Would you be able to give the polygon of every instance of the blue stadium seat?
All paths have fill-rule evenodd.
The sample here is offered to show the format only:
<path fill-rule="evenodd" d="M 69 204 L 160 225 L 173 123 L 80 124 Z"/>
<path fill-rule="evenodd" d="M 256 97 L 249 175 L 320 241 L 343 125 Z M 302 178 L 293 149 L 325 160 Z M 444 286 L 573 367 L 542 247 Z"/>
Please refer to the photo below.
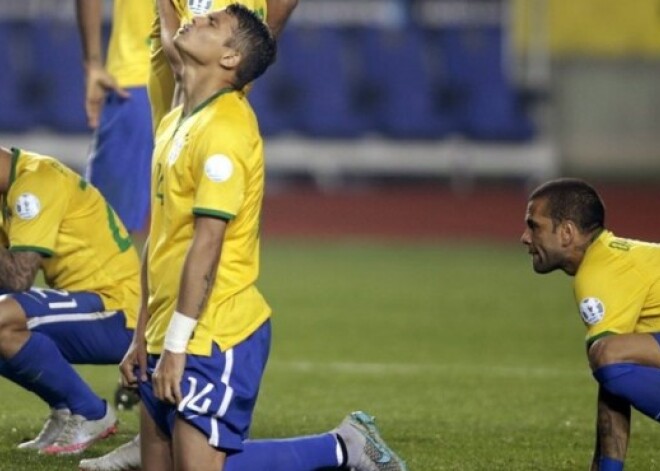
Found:
<path fill-rule="evenodd" d="M 47 85 L 44 106 L 45 115 L 44 120 L 47 125 L 60 132 L 84 132 L 88 131 L 87 123 L 84 109 L 84 81 L 82 65 L 82 55 L 78 33 L 74 22 L 56 22 L 52 20 L 35 19 L 30 26 L 35 60 L 39 67 L 38 74 Z"/>
<path fill-rule="evenodd" d="M 380 131 L 391 137 L 400 138 L 443 138 L 455 130 L 453 111 L 450 107 L 443 107 L 439 99 L 443 86 L 439 81 L 439 77 L 433 73 L 423 32 L 415 28 L 393 29 L 367 27 L 359 30 L 356 45 L 359 50 L 364 82 L 363 86 L 366 93 L 372 94 L 370 101 Z"/>
<path fill-rule="evenodd" d="M 342 28 L 325 27 L 307 27 L 289 28 L 281 42 L 280 66 L 285 73 L 290 89 L 294 91 L 296 96 L 291 102 L 295 116 L 295 128 L 305 134 L 316 137 L 339 138 L 348 138 L 363 135 L 369 128 L 369 121 L 355 108 L 352 98 L 354 94 L 351 65 L 346 53 L 349 44 L 344 40 Z"/>
<path fill-rule="evenodd" d="M 25 24 L 18 21 L 1 20 L 0 25 L 0 130 L 10 132 L 18 132 L 27 131 L 37 123 L 37 117 L 35 113 L 34 100 L 39 93 L 31 87 L 35 84 L 30 80 L 30 71 L 32 64 Z"/>
<path fill-rule="evenodd" d="M 474 139 L 495 140 L 525 140 L 533 137 L 533 125 L 521 107 L 518 97 L 507 74 L 503 49 L 503 36 L 501 28 L 496 26 L 480 26 L 478 27 L 451 27 L 441 30 L 438 35 L 451 85 L 461 97 L 459 115 L 461 126 L 467 136 Z"/>
<path fill-rule="evenodd" d="M 297 107 L 296 102 L 301 99 L 294 83 L 294 71 L 288 71 L 280 58 L 288 54 L 287 47 L 290 35 L 285 31 L 278 41 L 278 60 L 254 84 L 247 96 L 257 115 L 261 132 L 265 136 L 272 136 L 295 130 L 296 126 L 296 117 L 294 112 Z"/>

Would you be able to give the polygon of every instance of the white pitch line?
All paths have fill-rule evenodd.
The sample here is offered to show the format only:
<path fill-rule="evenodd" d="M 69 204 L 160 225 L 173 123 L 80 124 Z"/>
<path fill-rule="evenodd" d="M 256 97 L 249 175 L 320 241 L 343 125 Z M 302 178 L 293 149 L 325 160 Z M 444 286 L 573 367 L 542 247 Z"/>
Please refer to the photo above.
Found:
<path fill-rule="evenodd" d="M 468 374 L 491 377 L 514 377 L 518 378 L 529 377 L 547 378 L 552 377 L 589 377 L 590 373 L 587 367 L 576 369 L 544 367 L 532 367 L 509 365 L 489 365 L 436 363 L 432 364 L 402 363 L 339 362 L 284 361 L 270 361 L 269 368 L 305 373 L 329 372 L 350 374 L 395 375 L 444 374 Z"/>

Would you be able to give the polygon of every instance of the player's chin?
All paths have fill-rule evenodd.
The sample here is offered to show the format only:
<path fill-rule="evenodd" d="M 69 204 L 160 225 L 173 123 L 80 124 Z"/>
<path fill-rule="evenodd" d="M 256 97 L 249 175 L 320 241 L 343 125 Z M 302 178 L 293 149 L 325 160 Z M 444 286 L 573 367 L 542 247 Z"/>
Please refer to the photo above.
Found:
<path fill-rule="evenodd" d="M 545 274 L 552 270 L 550 270 L 547 265 L 542 259 L 538 253 L 534 253 L 533 255 L 532 253 L 532 263 L 533 269 L 536 273 L 541 274 Z"/>
<path fill-rule="evenodd" d="M 533 267 L 534 271 L 538 274 L 546 274 L 551 272 L 556 268 L 546 264 L 539 261 L 537 263 L 536 259 L 533 263 Z"/>

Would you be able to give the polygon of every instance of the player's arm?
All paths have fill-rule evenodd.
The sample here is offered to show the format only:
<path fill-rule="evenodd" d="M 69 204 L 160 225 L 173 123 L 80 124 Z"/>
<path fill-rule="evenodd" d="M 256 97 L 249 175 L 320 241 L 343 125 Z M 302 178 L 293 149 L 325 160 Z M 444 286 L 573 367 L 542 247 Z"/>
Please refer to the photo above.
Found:
<path fill-rule="evenodd" d="M 173 39 L 177 31 L 181 25 L 181 21 L 178 13 L 170 0 L 157 0 L 157 5 L 160 28 L 160 34 L 161 46 L 172 71 L 175 81 L 172 103 L 169 104 L 170 109 L 180 104 L 183 98 L 180 83 L 183 70 L 183 63 L 178 51 L 175 46 Z"/>
<path fill-rule="evenodd" d="M 156 397 L 167 402 L 177 404 L 181 401 L 180 383 L 185 363 L 185 353 L 188 341 L 205 306 L 214 285 L 227 222 L 223 219 L 198 215 L 195 220 L 195 227 L 192 241 L 184 260 L 176 309 L 165 337 L 164 349 L 152 378 Z"/>
<path fill-rule="evenodd" d="M 628 445 L 630 430 L 631 407 L 629 403 L 623 399 L 608 393 L 604 388 L 599 387 L 597 412 L 596 441 L 595 449 L 591 467 L 591 471 L 616 470 L 619 462 L 622 471 Z"/>
<path fill-rule="evenodd" d="M 180 82 L 183 68 L 183 64 L 180 56 L 174 44 L 173 38 L 181 25 L 181 20 L 171 0 L 157 0 L 157 8 L 160 26 L 161 44 L 174 75 L 175 81 Z"/>
<path fill-rule="evenodd" d="M 33 285 L 36 275 L 41 265 L 42 255 L 35 251 L 19 251 L 13 252 L 9 250 L 4 246 L 0 246 L 0 289 L 15 292 L 26 291 Z"/>
<path fill-rule="evenodd" d="M 147 324 L 149 317 L 147 306 L 149 289 L 148 288 L 148 261 L 149 239 L 146 240 L 143 250 L 140 277 L 141 294 L 136 327 L 134 332 L 132 341 L 123 359 L 120 364 L 120 369 L 123 385 L 127 387 L 137 387 L 138 378 L 141 381 L 147 381 L 146 368 L 147 359 L 145 333 Z M 138 374 L 136 377 L 135 370 L 136 365 L 138 368 Z"/>
<path fill-rule="evenodd" d="M 298 0 L 267 0 L 268 15 L 267 16 L 267 23 L 275 37 L 279 36 L 291 14 L 298 4 Z"/>
<path fill-rule="evenodd" d="M 106 92 L 113 89 L 121 97 L 128 97 L 128 93 L 118 86 L 113 76 L 106 71 L 103 62 L 101 31 L 103 4 L 101 0 L 76 0 L 76 14 L 83 52 L 83 56 L 86 84 L 85 107 L 89 126 L 95 129 L 98 125 L 100 112 L 104 101 Z"/>

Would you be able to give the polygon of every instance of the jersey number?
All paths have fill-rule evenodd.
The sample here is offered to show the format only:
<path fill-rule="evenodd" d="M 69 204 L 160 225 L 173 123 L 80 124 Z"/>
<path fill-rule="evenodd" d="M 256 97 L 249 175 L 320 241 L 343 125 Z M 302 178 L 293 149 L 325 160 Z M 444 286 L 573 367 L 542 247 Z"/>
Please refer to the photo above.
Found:
<path fill-rule="evenodd" d="M 124 252 L 129 249 L 132 245 L 132 241 L 130 235 L 125 236 L 127 237 L 122 237 L 120 233 L 120 228 L 117 221 L 114 211 L 107 202 L 106 204 L 107 212 L 109 228 L 111 232 L 113 239 L 119 248 L 120 252 Z"/>
<path fill-rule="evenodd" d="M 198 414 L 203 415 L 207 413 L 211 405 L 212 400 L 207 397 L 205 398 L 214 388 L 214 384 L 207 383 L 201 391 L 197 392 L 198 383 L 195 377 L 191 376 L 187 378 L 190 384 L 190 388 L 188 394 L 183 399 L 177 409 L 182 412 L 186 408 L 193 411 Z"/>

